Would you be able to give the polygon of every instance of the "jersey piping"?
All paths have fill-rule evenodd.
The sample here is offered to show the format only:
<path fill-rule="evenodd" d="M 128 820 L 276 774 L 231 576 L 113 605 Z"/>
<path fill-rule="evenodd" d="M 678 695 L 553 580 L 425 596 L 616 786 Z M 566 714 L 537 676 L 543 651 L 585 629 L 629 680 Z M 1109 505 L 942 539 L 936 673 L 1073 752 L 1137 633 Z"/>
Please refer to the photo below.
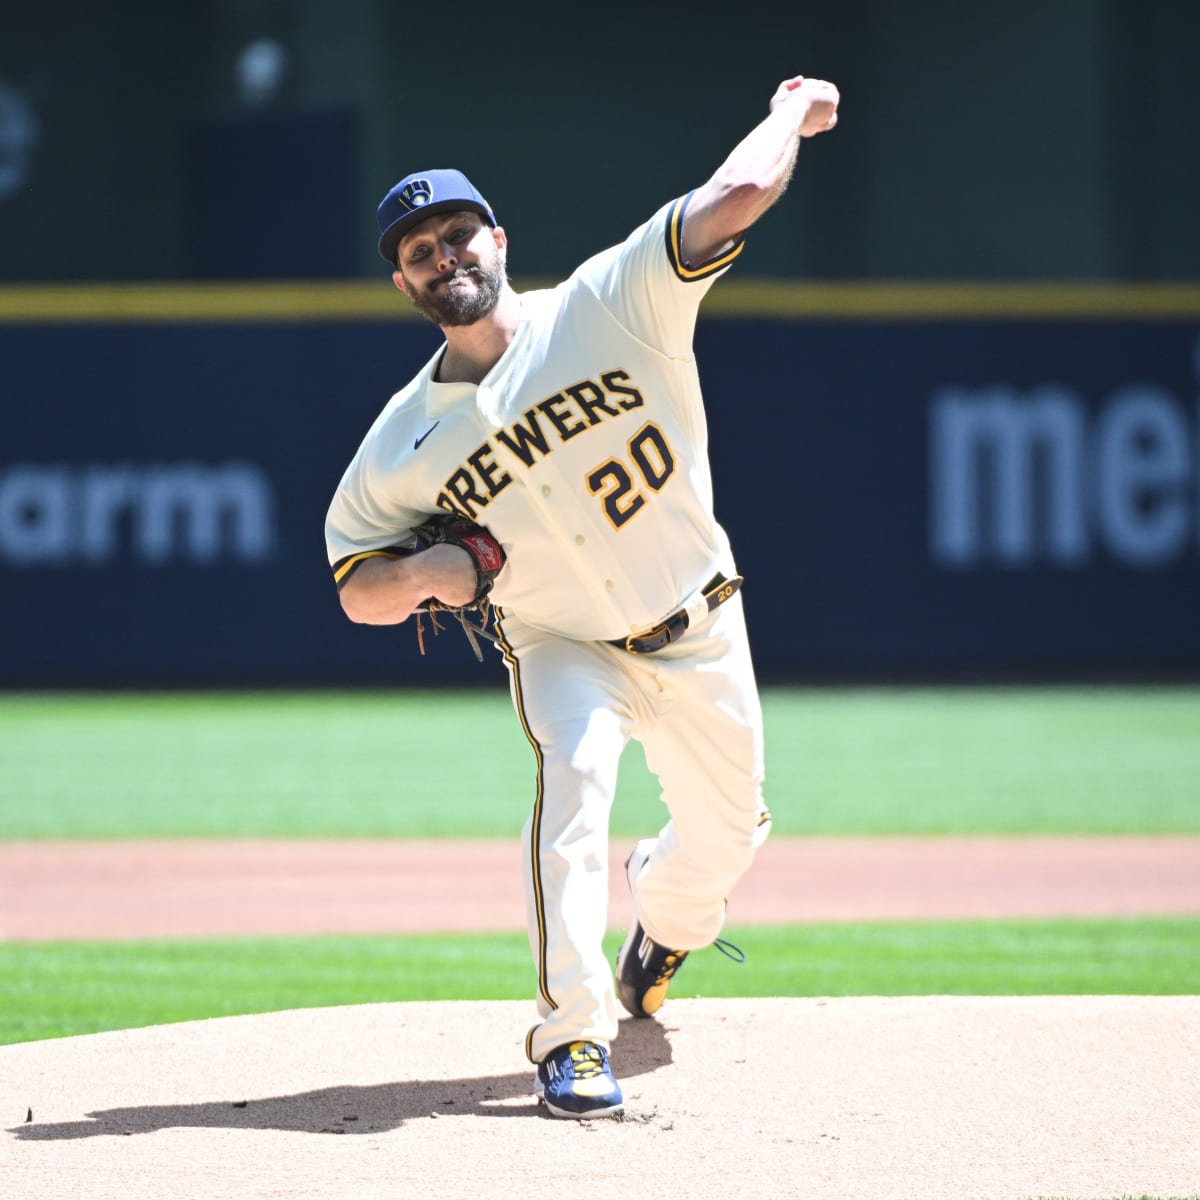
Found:
<path fill-rule="evenodd" d="M 370 558 L 379 557 L 394 559 L 404 556 L 401 552 L 384 549 L 378 549 L 363 552 L 340 559 L 333 566 L 334 580 L 340 590 L 348 580 L 353 571 L 364 561 Z"/>
<path fill-rule="evenodd" d="M 694 192 L 690 192 L 674 202 L 668 215 L 666 227 L 666 246 L 668 258 L 675 273 L 682 281 L 689 282 L 705 278 L 724 269 L 740 254 L 745 245 L 744 238 L 739 237 L 728 250 L 707 262 L 694 267 L 684 259 L 682 249 L 682 235 L 685 210 Z"/>
<path fill-rule="evenodd" d="M 527 720 L 524 705 L 519 662 L 511 646 L 504 637 L 501 626 L 504 611 L 497 608 L 497 642 L 512 672 L 515 707 L 522 728 L 535 754 L 537 764 L 536 781 L 536 793 L 530 829 L 530 864 L 537 928 L 537 954 L 538 990 L 548 1007 L 553 1010 L 559 1007 L 550 994 L 547 969 L 548 938 L 545 911 L 545 900 L 540 861 L 541 824 L 544 798 L 544 754 Z"/>

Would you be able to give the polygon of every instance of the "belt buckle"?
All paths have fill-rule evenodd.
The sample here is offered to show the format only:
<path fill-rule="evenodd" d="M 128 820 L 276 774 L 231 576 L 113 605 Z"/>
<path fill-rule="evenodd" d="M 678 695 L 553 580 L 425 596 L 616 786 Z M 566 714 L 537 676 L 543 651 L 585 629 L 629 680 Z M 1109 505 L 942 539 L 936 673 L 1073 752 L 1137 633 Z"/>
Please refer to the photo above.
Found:
<path fill-rule="evenodd" d="M 670 633 L 668 621 L 662 621 L 649 629 L 629 635 L 624 641 L 624 648 L 629 653 L 639 655 L 655 652 L 673 640 Z M 640 649 L 634 645 L 635 642 L 644 643 L 663 634 L 664 632 L 667 636 L 666 642 L 661 645 L 645 650 Z"/>

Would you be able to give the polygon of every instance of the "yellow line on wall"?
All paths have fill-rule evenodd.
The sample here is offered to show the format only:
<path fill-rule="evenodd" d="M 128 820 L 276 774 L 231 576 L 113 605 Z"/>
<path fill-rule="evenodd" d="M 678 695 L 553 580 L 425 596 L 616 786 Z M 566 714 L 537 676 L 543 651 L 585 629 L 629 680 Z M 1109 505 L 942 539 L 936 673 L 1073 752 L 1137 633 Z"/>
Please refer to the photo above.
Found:
<path fill-rule="evenodd" d="M 1104 319 L 1140 320 L 1200 318 L 1200 283 L 1089 284 L 1085 283 L 956 283 L 866 282 L 804 283 L 764 278 L 721 281 L 706 298 L 702 312 L 707 316 L 783 320 L 849 319 L 854 320 Z M 165 283 L 137 284 L 15 285 L 0 287 L 0 324 L 95 323 L 311 323 L 421 320 L 417 313 L 386 279 L 330 282 Z M 517 280 L 518 291 L 547 286 L 546 280 Z"/>
<path fill-rule="evenodd" d="M 0 323 L 61 323 L 90 322 L 109 323 L 310 322 L 406 319 L 418 315 L 392 285 L 368 281 L 339 283 L 255 283 L 89 284 L 54 286 L 29 285 L 0 288 Z"/>
<path fill-rule="evenodd" d="M 726 295 L 719 284 L 705 301 L 705 313 L 765 318 L 931 319 L 1151 319 L 1200 317 L 1200 284 L 967 283 L 833 283 L 825 285 L 798 284 L 766 279 L 729 288 Z"/>

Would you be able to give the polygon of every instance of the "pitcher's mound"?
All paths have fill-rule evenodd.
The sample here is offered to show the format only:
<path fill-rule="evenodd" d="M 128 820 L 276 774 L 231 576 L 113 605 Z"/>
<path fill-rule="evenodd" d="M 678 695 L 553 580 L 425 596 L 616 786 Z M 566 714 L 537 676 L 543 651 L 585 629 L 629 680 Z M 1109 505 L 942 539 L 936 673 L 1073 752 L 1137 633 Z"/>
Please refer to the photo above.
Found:
<path fill-rule="evenodd" d="M 382 1004 L 224 1019 L 0 1047 L 4 1192 L 6 1196 L 103 1200 L 305 1198 L 332 1200 L 581 1197 L 679 1197 L 926 1198 L 1183 1196 L 1200 1191 L 1200 997 L 669 1000 L 658 1021 L 624 1020 L 611 1058 L 626 1095 L 627 1116 L 579 1124 L 545 1117 L 536 1106 L 522 1046 L 533 1008 L 525 1003 Z"/>

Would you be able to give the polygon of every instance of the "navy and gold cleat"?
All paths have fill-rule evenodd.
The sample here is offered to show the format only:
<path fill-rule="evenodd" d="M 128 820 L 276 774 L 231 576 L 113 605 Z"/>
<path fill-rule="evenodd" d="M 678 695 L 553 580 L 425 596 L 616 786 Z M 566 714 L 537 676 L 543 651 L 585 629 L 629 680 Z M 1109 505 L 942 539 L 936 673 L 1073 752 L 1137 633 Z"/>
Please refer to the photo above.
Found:
<path fill-rule="evenodd" d="M 623 1114 L 623 1094 L 609 1067 L 607 1050 L 589 1041 L 576 1041 L 555 1049 L 537 1067 L 534 1092 L 552 1115 L 563 1118 L 583 1119 Z"/>
<path fill-rule="evenodd" d="M 674 950 L 659 945 L 646 934 L 635 914 L 628 935 L 619 951 L 616 963 L 617 991 L 622 1004 L 630 1014 L 636 1017 L 649 1017 L 659 1010 L 666 997 L 670 981 L 687 956 L 687 951 Z M 645 865 L 653 840 L 639 843 L 626 861 L 626 871 L 630 886 Z"/>

